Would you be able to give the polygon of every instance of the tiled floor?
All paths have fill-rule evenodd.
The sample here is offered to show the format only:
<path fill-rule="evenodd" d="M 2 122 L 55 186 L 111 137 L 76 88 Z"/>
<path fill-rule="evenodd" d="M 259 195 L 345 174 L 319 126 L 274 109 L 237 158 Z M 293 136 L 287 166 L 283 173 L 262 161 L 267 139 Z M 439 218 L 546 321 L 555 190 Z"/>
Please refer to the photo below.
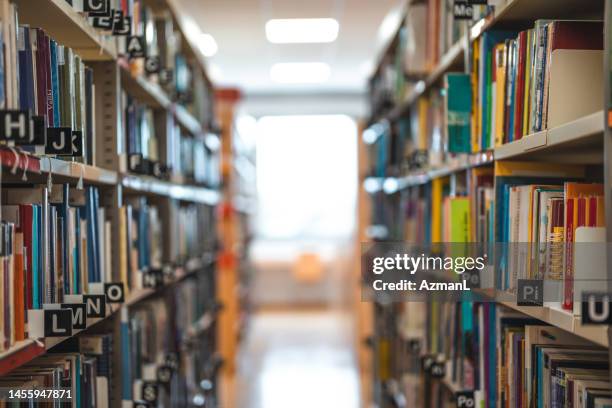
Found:
<path fill-rule="evenodd" d="M 264 312 L 252 316 L 250 330 L 239 358 L 239 373 L 236 383 L 237 408 L 359 408 L 358 375 L 352 347 L 350 319 L 341 312 L 321 310 L 322 311 Z"/>

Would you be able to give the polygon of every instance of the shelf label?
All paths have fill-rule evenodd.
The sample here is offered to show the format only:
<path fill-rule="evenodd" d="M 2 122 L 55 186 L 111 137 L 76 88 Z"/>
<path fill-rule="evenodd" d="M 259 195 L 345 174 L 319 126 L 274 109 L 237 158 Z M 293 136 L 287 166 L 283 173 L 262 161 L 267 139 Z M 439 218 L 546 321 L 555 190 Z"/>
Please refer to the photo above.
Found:
<path fill-rule="evenodd" d="M 543 306 L 543 296 L 544 292 L 543 287 L 543 280 L 523 279 L 519 279 L 517 286 L 517 306 Z"/>
<path fill-rule="evenodd" d="M 145 402 L 150 403 L 155 403 L 158 398 L 158 385 L 154 382 L 146 381 L 142 383 L 141 392 L 141 397 Z"/>
<path fill-rule="evenodd" d="M 173 372 L 172 368 L 170 366 L 166 365 L 162 365 L 158 367 L 157 368 L 156 377 L 159 383 L 164 384 L 169 384 L 172 378 Z"/>
<path fill-rule="evenodd" d="M 137 58 L 142 58 L 146 57 L 146 47 L 145 40 L 144 36 L 129 36 L 127 39 L 127 44 L 126 49 L 130 59 Z"/>
<path fill-rule="evenodd" d="M 178 366 L 179 362 L 178 355 L 175 353 L 167 353 L 165 357 L 165 365 L 169 367 L 174 371 L 178 370 Z"/>
<path fill-rule="evenodd" d="M 123 282 L 116 283 L 104 283 L 104 291 L 106 298 L 106 303 L 122 303 L 125 301 L 124 286 Z"/>
<path fill-rule="evenodd" d="M 474 392 L 472 391 L 461 391 L 456 393 L 456 400 L 457 408 L 474 408 L 475 406 L 475 401 Z"/>
<path fill-rule="evenodd" d="M 113 29 L 113 20 L 114 10 L 110 10 L 110 13 L 102 15 L 97 15 L 93 18 L 92 23 L 93 27 L 107 31 L 109 31 Z"/>
<path fill-rule="evenodd" d="M 72 311 L 69 309 L 52 309 L 48 310 L 44 310 L 44 337 L 57 337 L 72 336 Z"/>
<path fill-rule="evenodd" d="M 443 362 L 436 361 L 431 365 L 430 370 L 430 376 L 433 378 L 443 378 L 445 375 L 445 363 Z"/>
<path fill-rule="evenodd" d="M 144 288 L 151 288 L 155 289 L 162 286 L 164 281 L 163 276 L 163 271 L 158 268 L 152 268 L 142 272 L 143 284 Z"/>
<path fill-rule="evenodd" d="M 83 295 L 83 299 L 86 305 L 86 313 L 88 318 L 104 318 L 106 315 L 106 295 Z"/>
<path fill-rule="evenodd" d="M 163 68 L 165 69 L 160 69 L 159 74 L 159 83 L 162 85 L 166 85 L 171 83 L 173 79 L 173 70 L 168 68 Z"/>
<path fill-rule="evenodd" d="M 51 127 L 47 129 L 47 142 L 45 148 L 45 153 L 53 155 L 72 155 L 73 147 L 71 142 L 72 138 L 72 129 L 69 127 Z"/>
<path fill-rule="evenodd" d="M 155 74 L 159 73 L 159 72 L 161 68 L 161 60 L 159 56 L 148 56 L 145 60 L 144 69 L 145 67 L 145 72 L 149 75 Z"/>
<path fill-rule="evenodd" d="M 114 15 L 112 23 L 112 34 L 115 36 L 130 36 L 131 34 L 132 16 L 124 16 L 123 10 L 114 10 Z"/>
<path fill-rule="evenodd" d="M 611 303 L 612 299 L 610 295 L 606 293 L 596 292 L 586 292 L 582 294 L 581 305 L 581 321 L 583 325 L 612 325 Z"/>
<path fill-rule="evenodd" d="M 25 110 L 0 110 L 0 139 L 8 141 L 12 141 L 18 144 L 29 144 L 32 140 L 32 124 L 29 111 Z"/>
<path fill-rule="evenodd" d="M 84 0 L 83 5 L 83 10 L 88 13 L 102 14 L 106 15 L 110 13 L 110 0 Z"/>
<path fill-rule="evenodd" d="M 81 330 L 86 329 L 86 305 L 83 303 L 62 303 L 61 306 L 62 309 L 70 309 L 72 314 L 71 319 L 72 329 L 77 330 Z"/>
<path fill-rule="evenodd" d="M 83 145 L 84 147 L 83 138 L 83 132 L 78 130 L 76 131 L 72 131 L 71 136 L 71 156 L 76 157 L 82 157 L 84 153 Z"/>
<path fill-rule="evenodd" d="M 459 20 L 471 20 L 473 17 L 473 9 L 472 5 L 465 0 L 454 0 L 453 7 L 453 11 L 454 19 Z"/>
<path fill-rule="evenodd" d="M 437 356 L 433 355 L 427 355 L 422 358 L 422 368 L 425 373 L 430 375 L 433 378 L 443 378 L 445 374 L 445 363 L 438 360 Z"/>

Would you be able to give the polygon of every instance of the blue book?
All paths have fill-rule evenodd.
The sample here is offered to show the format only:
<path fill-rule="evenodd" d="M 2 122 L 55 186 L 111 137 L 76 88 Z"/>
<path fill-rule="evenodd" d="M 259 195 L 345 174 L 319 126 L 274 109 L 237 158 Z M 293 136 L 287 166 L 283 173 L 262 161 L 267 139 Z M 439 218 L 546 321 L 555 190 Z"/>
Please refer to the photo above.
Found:
<path fill-rule="evenodd" d="M 121 359 L 122 385 L 122 400 L 127 401 L 132 401 L 132 388 L 131 355 L 129 330 L 128 311 L 124 308 L 121 309 L 120 336 L 120 345 L 124 358 Z"/>
<path fill-rule="evenodd" d="M 61 114 L 59 82 L 58 67 L 57 48 L 57 44 L 54 40 L 50 40 L 50 46 L 51 78 L 51 86 L 53 106 L 53 124 L 50 124 L 50 126 L 59 126 L 60 122 Z"/>
<path fill-rule="evenodd" d="M 82 215 L 86 221 L 87 229 L 87 248 L 88 274 L 89 282 L 100 282 L 101 278 L 99 268 L 99 262 L 97 248 L 98 235 L 97 224 L 97 206 L 95 202 L 95 188 L 90 186 L 87 187 L 86 202 L 86 208 Z"/>
<path fill-rule="evenodd" d="M 35 112 L 34 97 L 33 70 L 32 57 L 29 28 L 21 26 L 18 30 L 19 39 L 18 44 L 19 48 L 18 52 L 19 64 L 19 103 L 20 109 Z"/>

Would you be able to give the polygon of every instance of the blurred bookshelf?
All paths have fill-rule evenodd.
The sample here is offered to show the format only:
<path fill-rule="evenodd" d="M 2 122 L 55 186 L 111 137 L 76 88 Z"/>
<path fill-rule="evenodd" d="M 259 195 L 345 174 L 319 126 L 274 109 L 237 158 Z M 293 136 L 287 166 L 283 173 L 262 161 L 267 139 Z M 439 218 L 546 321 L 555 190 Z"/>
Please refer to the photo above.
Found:
<path fill-rule="evenodd" d="M 217 315 L 222 308 L 217 295 L 218 207 L 221 202 L 220 136 L 215 115 L 215 93 L 206 71 L 206 64 L 173 1 L 147 0 L 92 2 L 54 0 L 28 1 L 5 1 L 0 9 L 3 47 L 1 55 L 4 86 L 0 95 L 4 124 L 0 145 L 2 212 L 2 299 L 0 355 L 0 385 L 72 389 L 75 406 L 119 407 L 153 406 L 186 407 L 196 400 L 208 407 L 220 406 L 216 377 L 222 364 L 217 340 Z M 45 372 L 33 380 L 32 374 L 43 368 Z"/>
<path fill-rule="evenodd" d="M 360 308 L 371 327 L 359 331 L 360 360 L 363 389 L 369 390 L 366 399 L 380 407 L 514 406 L 571 406 L 588 400 L 597 406 L 610 405 L 609 330 L 607 320 L 595 325 L 579 299 L 580 295 L 609 292 L 610 260 L 604 258 L 579 264 L 573 248 L 576 242 L 610 242 L 611 205 L 609 163 L 612 158 L 609 142 L 610 78 L 609 22 L 612 3 L 592 1 L 555 1 L 491 0 L 487 2 L 426 0 L 406 2 L 394 37 L 384 46 L 369 82 L 370 113 L 361 142 L 360 169 L 361 242 L 464 243 L 528 243 L 544 250 L 554 247 L 553 238 L 565 246 L 559 275 L 541 275 L 539 267 L 525 266 L 527 259 L 506 260 L 492 269 L 493 282 L 485 289 L 474 289 L 481 297 L 459 301 L 395 302 L 376 301 Z M 519 306 L 515 300 L 518 280 L 543 279 L 557 282 L 560 297 L 539 306 Z M 535 369 L 541 358 L 558 368 L 547 373 Z M 580 394 L 569 391 L 569 383 L 580 388 Z M 587 202 L 594 204 L 587 210 L 581 206 Z M 361 290 L 367 290 L 367 282 L 361 281 Z"/>

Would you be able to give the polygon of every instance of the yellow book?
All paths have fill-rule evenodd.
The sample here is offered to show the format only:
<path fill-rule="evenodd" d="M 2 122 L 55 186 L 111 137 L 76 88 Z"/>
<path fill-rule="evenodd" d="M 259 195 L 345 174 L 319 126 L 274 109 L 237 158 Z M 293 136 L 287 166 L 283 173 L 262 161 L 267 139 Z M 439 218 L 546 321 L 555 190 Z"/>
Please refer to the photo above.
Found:
<path fill-rule="evenodd" d="M 437 178 L 432 180 L 432 187 L 431 216 L 431 239 L 432 243 L 438 243 L 442 241 L 442 204 L 443 178 Z"/>
<path fill-rule="evenodd" d="M 418 107 L 418 120 L 419 126 L 418 133 L 418 141 L 419 149 L 428 150 L 428 137 L 427 130 L 428 116 L 429 102 L 426 97 L 419 98 Z"/>
<path fill-rule="evenodd" d="M 505 43 L 501 43 L 495 47 L 496 59 L 496 97 L 495 116 L 495 146 L 499 146 L 503 144 L 505 139 L 504 115 L 505 111 L 505 93 L 506 71 L 507 67 L 506 52 L 507 52 Z"/>

